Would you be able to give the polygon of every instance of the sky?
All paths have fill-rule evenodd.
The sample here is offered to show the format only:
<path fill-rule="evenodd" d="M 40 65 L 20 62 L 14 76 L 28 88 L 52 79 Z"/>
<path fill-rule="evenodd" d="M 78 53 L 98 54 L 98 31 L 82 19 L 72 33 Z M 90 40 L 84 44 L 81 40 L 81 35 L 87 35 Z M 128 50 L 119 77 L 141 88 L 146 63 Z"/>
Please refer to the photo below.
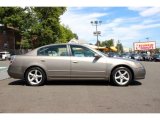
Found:
<path fill-rule="evenodd" d="M 101 31 L 101 36 L 99 36 L 99 40 L 102 41 L 112 39 L 114 39 L 115 43 L 119 40 L 125 48 L 133 48 L 133 43 L 136 42 L 156 41 L 156 47 L 160 47 L 160 7 L 68 7 L 66 12 L 61 16 L 61 24 L 63 24 L 69 27 L 72 31 L 78 35 L 79 39 L 85 41 L 89 43 L 95 44 L 97 40 L 96 36 L 93 35 L 93 33 L 96 29 L 96 27 L 91 24 L 91 21 L 102 21 L 102 22 L 98 27 L 98 31 Z"/>

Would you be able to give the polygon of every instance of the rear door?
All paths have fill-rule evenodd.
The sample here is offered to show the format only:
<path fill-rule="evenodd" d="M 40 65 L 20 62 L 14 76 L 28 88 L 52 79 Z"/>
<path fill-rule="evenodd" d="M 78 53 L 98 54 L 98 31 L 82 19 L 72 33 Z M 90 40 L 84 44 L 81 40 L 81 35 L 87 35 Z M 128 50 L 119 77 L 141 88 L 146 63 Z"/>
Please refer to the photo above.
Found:
<path fill-rule="evenodd" d="M 38 56 L 40 56 L 40 59 L 41 61 L 45 66 L 47 70 L 47 74 L 49 78 L 70 78 L 70 57 L 68 53 L 67 46 L 68 45 L 51 45 L 53 46 L 49 46 L 41 48 L 38 51 Z"/>

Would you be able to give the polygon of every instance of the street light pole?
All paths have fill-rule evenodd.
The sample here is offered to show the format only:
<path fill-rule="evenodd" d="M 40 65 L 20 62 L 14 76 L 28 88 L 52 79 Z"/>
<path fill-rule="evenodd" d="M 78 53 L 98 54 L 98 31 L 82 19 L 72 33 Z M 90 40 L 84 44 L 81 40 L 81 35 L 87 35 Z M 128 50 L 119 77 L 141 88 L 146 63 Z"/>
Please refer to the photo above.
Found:
<path fill-rule="evenodd" d="M 99 46 L 98 42 L 98 38 L 97 27 L 97 23 L 96 26 L 96 30 L 97 42 L 97 46 Z"/>
<path fill-rule="evenodd" d="M 94 26 L 96 26 L 96 31 L 92 33 L 95 35 L 96 35 L 97 39 L 97 46 L 99 47 L 98 37 L 101 33 L 102 32 L 98 31 L 98 26 L 101 25 L 102 21 L 91 21 L 91 24 Z"/>
<path fill-rule="evenodd" d="M 146 40 L 149 41 L 149 37 L 147 37 Z"/>

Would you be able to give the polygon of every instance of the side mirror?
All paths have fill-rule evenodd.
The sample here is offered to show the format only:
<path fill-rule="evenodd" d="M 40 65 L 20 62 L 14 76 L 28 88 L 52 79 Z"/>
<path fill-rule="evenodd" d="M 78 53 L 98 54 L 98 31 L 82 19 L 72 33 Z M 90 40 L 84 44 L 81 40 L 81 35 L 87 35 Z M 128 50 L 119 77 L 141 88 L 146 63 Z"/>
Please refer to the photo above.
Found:
<path fill-rule="evenodd" d="M 98 54 L 94 54 L 94 57 L 98 59 L 99 58 L 102 56 Z"/>

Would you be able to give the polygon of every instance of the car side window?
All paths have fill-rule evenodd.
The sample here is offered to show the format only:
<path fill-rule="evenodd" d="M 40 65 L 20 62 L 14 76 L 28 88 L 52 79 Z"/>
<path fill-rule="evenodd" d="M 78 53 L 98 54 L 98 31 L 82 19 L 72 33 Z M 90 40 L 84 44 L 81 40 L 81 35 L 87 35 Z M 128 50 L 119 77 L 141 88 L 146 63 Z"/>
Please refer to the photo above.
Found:
<path fill-rule="evenodd" d="M 72 56 L 79 57 L 94 57 L 95 53 L 91 50 L 85 47 L 77 45 L 71 45 L 71 48 Z"/>
<path fill-rule="evenodd" d="M 37 51 L 37 55 L 40 56 L 54 56 L 52 57 L 61 56 L 68 56 L 67 47 L 66 45 L 52 45 L 54 46 L 49 46 L 41 48 Z"/>

